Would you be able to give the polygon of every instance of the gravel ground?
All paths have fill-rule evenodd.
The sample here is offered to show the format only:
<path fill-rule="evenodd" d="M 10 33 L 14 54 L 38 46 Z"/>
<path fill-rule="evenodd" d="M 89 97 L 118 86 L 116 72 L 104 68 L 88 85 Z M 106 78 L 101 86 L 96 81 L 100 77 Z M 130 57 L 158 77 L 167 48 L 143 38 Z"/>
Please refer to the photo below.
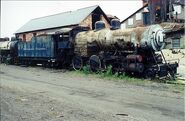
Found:
<path fill-rule="evenodd" d="M 86 76 L 63 70 L 58 70 L 46 69 L 39 67 L 24 67 L 0 65 L 1 93 L 1 115 L 0 119 L 3 121 L 184 121 L 184 91 L 174 91 L 174 89 L 169 88 L 169 84 L 150 83 L 138 85 L 122 82 L 109 81 L 91 76 Z"/>

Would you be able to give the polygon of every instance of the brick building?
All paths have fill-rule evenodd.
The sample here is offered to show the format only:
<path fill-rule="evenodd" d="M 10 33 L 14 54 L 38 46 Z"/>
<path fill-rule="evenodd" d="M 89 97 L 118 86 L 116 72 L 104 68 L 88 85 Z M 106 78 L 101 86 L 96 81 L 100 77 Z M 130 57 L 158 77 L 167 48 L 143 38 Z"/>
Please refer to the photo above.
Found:
<path fill-rule="evenodd" d="M 34 36 L 40 35 L 41 34 L 45 34 L 58 31 L 59 30 L 66 27 L 71 27 L 71 28 L 79 26 L 84 26 L 89 28 L 90 29 L 94 29 L 95 27 L 95 22 L 101 20 L 105 22 L 106 27 L 110 28 L 110 23 L 109 19 L 100 7 L 96 5 L 96 6 L 87 7 L 85 8 L 79 9 L 75 11 L 71 11 L 57 14 L 43 17 L 30 20 L 30 21 L 17 30 L 15 34 L 16 36 L 24 41 L 29 41 Z"/>

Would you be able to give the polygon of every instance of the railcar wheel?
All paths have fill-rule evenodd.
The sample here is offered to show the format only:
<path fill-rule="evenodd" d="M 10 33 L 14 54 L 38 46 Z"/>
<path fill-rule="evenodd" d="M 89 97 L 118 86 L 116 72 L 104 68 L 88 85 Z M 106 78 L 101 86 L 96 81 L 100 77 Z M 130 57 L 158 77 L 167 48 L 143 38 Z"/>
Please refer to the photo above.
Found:
<path fill-rule="evenodd" d="M 97 71 L 101 69 L 101 61 L 99 57 L 100 56 L 94 55 L 92 55 L 89 60 L 89 63 L 91 71 Z"/>
<path fill-rule="evenodd" d="M 83 67 L 83 61 L 81 56 L 74 56 L 72 60 L 72 65 L 74 70 L 81 70 Z"/>

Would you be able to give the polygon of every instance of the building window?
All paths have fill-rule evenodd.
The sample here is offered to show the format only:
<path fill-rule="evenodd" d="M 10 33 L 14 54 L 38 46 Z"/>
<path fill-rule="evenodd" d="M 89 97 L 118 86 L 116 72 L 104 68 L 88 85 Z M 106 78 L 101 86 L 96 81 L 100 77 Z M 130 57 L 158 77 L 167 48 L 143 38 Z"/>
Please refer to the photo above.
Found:
<path fill-rule="evenodd" d="M 133 25 L 133 18 L 129 18 L 131 19 L 128 19 L 128 25 Z"/>
<path fill-rule="evenodd" d="M 142 17 L 141 13 L 137 13 L 136 16 L 136 20 L 141 20 L 142 18 Z"/>
<path fill-rule="evenodd" d="M 23 41 L 26 41 L 26 34 L 23 34 Z"/>
<path fill-rule="evenodd" d="M 174 5 L 174 15 L 175 15 L 177 14 L 175 13 L 180 14 L 182 10 L 181 9 L 181 5 Z"/>
<path fill-rule="evenodd" d="M 172 48 L 180 48 L 180 39 L 179 38 L 176 38 L 172 39 Z"/>
<path fill-rule="evenodd" d="M 124 23 L 122 24 L 121 25 L 121 29 L 126 29 L 126 24 Z"/>

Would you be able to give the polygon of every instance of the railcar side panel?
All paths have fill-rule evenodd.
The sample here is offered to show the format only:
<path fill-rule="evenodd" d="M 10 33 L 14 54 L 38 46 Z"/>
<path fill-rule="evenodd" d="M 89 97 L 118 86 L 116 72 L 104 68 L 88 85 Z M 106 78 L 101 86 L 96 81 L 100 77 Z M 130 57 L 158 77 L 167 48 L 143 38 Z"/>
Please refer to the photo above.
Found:
<path fill-rule="evenodd" d="M 34 37 L 30 40 L 32 41 L 26 42 L 19 42 L 18 45 L 18 57 L 31 58 L 54 58 L 55 56 L 54 49 L 55 49 L 54 45 L 54 41 L 51 35 L 40 35 L 42 36 Z"/>

